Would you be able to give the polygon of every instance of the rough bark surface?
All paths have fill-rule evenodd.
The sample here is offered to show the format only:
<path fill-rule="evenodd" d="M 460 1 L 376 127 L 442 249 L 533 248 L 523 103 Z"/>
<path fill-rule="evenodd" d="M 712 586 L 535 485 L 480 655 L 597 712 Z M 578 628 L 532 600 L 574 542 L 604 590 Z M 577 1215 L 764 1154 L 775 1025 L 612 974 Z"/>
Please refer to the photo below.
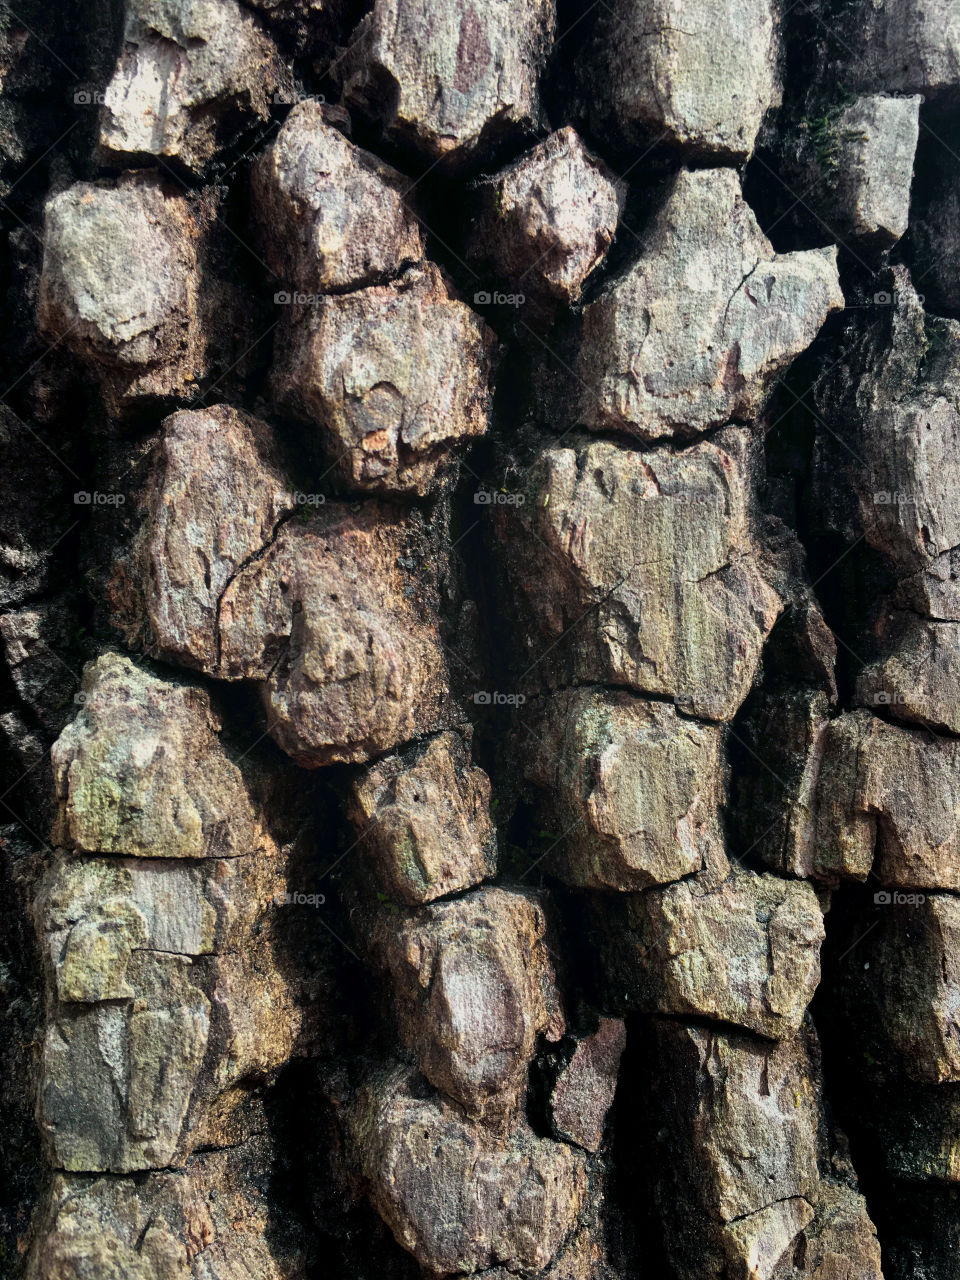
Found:
<path fill-rule="evenodd" d="M 0 457 L 0 1280 L 958 1280 L 960 1266 L 960 8 L 949 0 L 76 0 L 0 11 Z"/>

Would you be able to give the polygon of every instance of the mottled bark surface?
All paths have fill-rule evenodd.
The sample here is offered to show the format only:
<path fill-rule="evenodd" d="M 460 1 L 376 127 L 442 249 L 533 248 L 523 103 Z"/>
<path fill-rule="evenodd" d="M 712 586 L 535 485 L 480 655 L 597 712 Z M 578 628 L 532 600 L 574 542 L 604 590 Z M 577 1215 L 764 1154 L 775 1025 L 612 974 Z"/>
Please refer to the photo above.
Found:
<path fill-rule="evenodd" d="M 23 0 L 0 11 L 0 486 L 0 1280 L 958 1280 L 960 1263 L 960 7 L 951 0 L 236 0 Z"/>

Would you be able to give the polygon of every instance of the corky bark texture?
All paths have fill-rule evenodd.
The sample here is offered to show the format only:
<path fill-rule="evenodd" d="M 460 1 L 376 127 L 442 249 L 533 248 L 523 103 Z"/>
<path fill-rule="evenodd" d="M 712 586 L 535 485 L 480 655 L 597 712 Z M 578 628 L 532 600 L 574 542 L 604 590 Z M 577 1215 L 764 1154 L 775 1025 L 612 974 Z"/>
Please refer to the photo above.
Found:
<path fill-rule="evenodd" d="M 0 485 L 0 1280 L 958 1280 L 960 1265 L 960 8 L 951 0 L 303 0 L 22 0 L 0 7 Z"/>

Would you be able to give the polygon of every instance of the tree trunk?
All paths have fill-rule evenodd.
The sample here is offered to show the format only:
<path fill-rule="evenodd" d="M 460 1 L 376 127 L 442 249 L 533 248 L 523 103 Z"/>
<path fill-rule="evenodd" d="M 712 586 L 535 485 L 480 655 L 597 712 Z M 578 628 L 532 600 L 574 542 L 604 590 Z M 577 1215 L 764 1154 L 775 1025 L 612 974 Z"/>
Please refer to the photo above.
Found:
<path fill-rule="evenodd" d="M 602 0 L 80 0 L 75 7 L 27 0 L 0 16 L 0 219 L 6 232 L 0 366 L 5 499 L 0 510 L 0 976 L 0 1276 L 29 1280 L 400 1280 L 478 1275 L 488 1280 L 956 1280 L 960 1272 L 960 132 L 960 15 L 956 0 Z"/>

